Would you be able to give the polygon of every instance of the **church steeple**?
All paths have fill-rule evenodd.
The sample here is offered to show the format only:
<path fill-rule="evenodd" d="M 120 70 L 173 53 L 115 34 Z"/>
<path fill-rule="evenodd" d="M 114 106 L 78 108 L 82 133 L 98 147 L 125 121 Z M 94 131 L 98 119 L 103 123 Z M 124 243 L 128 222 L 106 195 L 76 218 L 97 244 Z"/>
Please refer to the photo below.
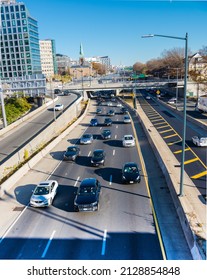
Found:
<path fill-rule="evenodd" d="M 83 65 L 84 63 L 84 56 L 82 42 L 80 45 L 79 60 L 80 65 Z"/>

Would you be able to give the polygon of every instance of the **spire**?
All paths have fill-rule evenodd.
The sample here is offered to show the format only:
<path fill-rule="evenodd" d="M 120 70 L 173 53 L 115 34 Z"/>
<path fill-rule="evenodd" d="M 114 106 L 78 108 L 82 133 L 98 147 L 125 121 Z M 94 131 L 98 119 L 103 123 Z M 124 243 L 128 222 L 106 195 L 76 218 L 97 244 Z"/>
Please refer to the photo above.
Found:
<path fill-rule="evenodd" d="M 84 56 L 82 42 L 80 45 L 79 60 L 80 65 L 83 65 L 84 63 Z"/>
<path fill-rule="evenodd" d="M 81 58 L 82 57 L 84 56 L 82 43 L 80 45 L 80 54 L 79 52 Z"/>

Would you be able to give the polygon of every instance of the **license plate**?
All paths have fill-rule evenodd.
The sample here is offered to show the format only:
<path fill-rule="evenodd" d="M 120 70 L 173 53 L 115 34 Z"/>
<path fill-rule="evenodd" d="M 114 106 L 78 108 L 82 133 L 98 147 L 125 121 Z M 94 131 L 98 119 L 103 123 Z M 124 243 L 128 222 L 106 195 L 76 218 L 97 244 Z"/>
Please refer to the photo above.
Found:
<path fill-rule="evenodd" d="M 130 183 L 133 183 L 133 181 L 130 181 Z"/>

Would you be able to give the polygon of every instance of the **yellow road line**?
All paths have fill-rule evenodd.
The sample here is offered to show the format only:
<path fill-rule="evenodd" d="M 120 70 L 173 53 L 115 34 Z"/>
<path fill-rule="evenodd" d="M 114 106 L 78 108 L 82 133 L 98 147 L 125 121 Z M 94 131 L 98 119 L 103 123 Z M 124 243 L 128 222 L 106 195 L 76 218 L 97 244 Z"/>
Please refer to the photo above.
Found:
<path fill-rule="evenodd" d="M 155 128 L 158 129 L 166 127 L 169 127 L 171 125 L 168 124 L 166 125 Z"/>
<path fill-rule="evenodd" d="M 160 134 L 168 132 L 173 130 L 171 127 L 170 129 L 158 132 L 160 133 Z"/>
<path fill-rule="evenodd" d="M 199 160 L 199 158 L 195 157 L 197 158 L 194 158 L 190 160 L 185 161 L 184 164 L 188 164 Z"/>
<path fill-rule="evenodd" d="M 177 154 L 182 153 L 182 150 L 177 150 L 179 151 L 175 151 L 174 154 Z M 191 149 L 190 148 L 186 148 L 185 151 L 191 151 Z"/>
<path fill-rule="evenodd" d="M 170 146 L 181 142 L 182 140 L 181 138 L 180 140 L 173 142 L 168 143 L 168 146 Z"/>
<path fill-rule="evenodd" d="M 207 175 L 207 170 L 205 171 L 204 171 L 193 176 L 190 177 L 193 179 L 197 179 L 206 175 Z"/>
<path fill-rule="evenodd" d="M 166 123 L 166 121 L 162 121 L 162 122 L 157 123 L 154 125 L 162 124 Z"/>
<path fill-rule="evenodd" d="M 174 134 L 163 137 L 165 139 L 172 138 L 170 137 L 178 136 L 178 134 L 176 133 Z"/>

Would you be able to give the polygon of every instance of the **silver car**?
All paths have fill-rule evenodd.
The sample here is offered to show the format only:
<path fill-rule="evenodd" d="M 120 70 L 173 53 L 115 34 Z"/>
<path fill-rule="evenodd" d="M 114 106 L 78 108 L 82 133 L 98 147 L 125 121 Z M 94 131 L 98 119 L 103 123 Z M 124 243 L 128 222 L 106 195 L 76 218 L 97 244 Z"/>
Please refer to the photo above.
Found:
<path fill-rule="evenodd" d="M 135 138 L 131 135 L 124 135 L 124 138 L 123 136 L 122 141 L 123 147 L 131 147 L 135 146 Z"/>
<path fill-rule="evenodd" d="M 81 138 L 80 139 L 80 144 L 91 144 L 93 141 L 93 135 L 91 134 L 83 134 Z"/>
<path fill-rule="evenodd" d="M 54 180 L 48 180 L 46 181 L 40 182 L 35 188 L 32 195 L 30 199 L 30 206 L 35 207 L 45 207 L 51 205 L 57 193 L 58 187 L 58 182 Z"/>

